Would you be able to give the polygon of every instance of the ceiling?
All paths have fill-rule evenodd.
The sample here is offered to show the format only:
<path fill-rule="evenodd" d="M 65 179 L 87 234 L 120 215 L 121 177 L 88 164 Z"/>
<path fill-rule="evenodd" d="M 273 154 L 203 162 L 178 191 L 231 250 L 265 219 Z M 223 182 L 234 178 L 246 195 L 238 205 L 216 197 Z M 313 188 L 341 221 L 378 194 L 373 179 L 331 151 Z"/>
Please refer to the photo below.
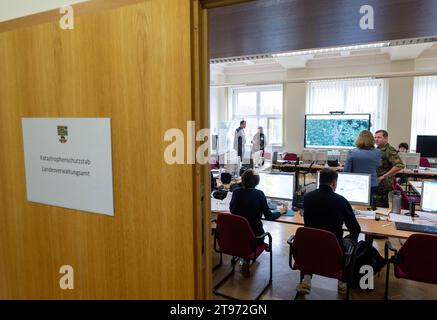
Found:
<path fill-rule="evenodd" d="M 276 57 L 268 56 L 264 58 L 245 60 L 241 58 L 228 59 L 228 62 L 216 63 L 212 63 L 211 68 L 213 72 L 225 74 L 230 74 L 260 72 L 268 72 L 283 71 L 288 69 L 307 68 L 318 68 L 342 66 L 347 66 L 383 63 L 388 63 L 391 61 L 436 59 L 437 63 L 437 42 L 429 42 L 423 43 L 367 49 L 344 50 L 336 53 L 323 53 Z"/>

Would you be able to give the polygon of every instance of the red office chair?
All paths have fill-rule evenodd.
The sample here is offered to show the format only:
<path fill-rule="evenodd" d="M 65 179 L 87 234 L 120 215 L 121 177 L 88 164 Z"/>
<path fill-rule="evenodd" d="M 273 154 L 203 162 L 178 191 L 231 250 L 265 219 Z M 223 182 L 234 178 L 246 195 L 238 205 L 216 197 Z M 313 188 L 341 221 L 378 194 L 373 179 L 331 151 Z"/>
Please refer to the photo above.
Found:
<path fill-rule="evenodd" d="M 297 154 L 293 153 L 285 153 L 284 157 L 283 155 L 283 160 L 286 161 L 296 161 L 298 157 Z"/>
<path fill-rule="evenodd" d="M 401 195 L 401 197 L 402 209 L 407 210 L 409 209 L 409 204 L 412 198 L 413 200 L 414 198 L 414 203 L 417 204 L 421 202 L 420 196 L 416 196 L 412 194 L 408 194 L 400 185 L 399 183 L 395 182 L 393 182 L 393 190 L 395 190 L 400 191 Z"/>
<path fill-rule="evenodd" d="M 385 245 L 385 258 L 387 262 L 387 266 L 385 290 L 385 299 L 388 300 L 389 280 L 389 275 L 390 263 L 393 263 L 394 267 L 394 273 L 396 278 L 402 278 L 415 281 L 428 283 L 437 284 L 437 235 L 416 233 L 410 236 L 399 251 L 395 250 L 389 240 Z M 389 251 L 394 252 L 394 255 L 389 258 Z"/>
<path fill-rule="evenodd" d="M 431 165 L 428 159 L 429 158 L 422 157 L 420 158 L 420 162 L 419 166 L 422 167 L 431 167 Z"/>
<path fill-rule="evenodd" d="M 214 240 L 214 250 L 219 253 L 227 254 L 233 257 L 231 260 L 232 268 L 231 272 L 227 275 L 213 288 L 213 292 L 218 295 L 231 299 L 238 299 L 236 298 L 217 291 L 234 273 L 237 260 L 236 258 L 241 258 L 246 261 L 251 260 L 255 261 L 259 255 L 265 251 L 270 252 L 270 277 L 268 283 L 256 297 L 257 301 L 272 283 L 272 236 L 267 232 L 257 237 L 255 235 L 247 220 L 243 217 L 236 215 L 223 213 L 225 214 L 218 214 L 216 229 Z M 258 244 L 259 239 L 265 240 L 263 239 L 267 236 L 269 240 L 269 244 L 264 243 Z"/>
<path fill-rule="evenodd" d="M 289 259 L 289 265 L 292 270 L 299 270 L 303 273 L 308 274 L 315 274 L 331 278 L 335 278 L 347 282 L 347 287 L 346 300 L 349 300 L 350 282 L 349 266 L 351 265 L 354 247 L 352 246 L 344 253 L 335 235 L 331 232 L 319 229 L 304 227 L 298 228 L 295 236 L 291 236 L 287 242 L 290 246 Z"/>

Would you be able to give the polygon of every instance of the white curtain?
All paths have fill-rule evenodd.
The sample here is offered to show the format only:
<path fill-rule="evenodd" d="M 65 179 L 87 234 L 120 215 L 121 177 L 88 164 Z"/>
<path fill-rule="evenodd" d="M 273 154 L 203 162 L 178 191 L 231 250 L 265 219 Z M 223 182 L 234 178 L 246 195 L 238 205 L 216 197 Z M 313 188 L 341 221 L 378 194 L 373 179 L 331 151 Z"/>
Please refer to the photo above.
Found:
<path fill-rule="evenodd" d="M 333 111 L 342 111 L 347 114 L 356 113 L 371 113 L 371 130 L 375 131 L 381 129 L 387 129 L 387 85 L 385 80 L 379 79 L 355 79 L 351 80 L 317 81 L 308 83 L 307 88 L 307 95 L 306 114 L 326 114 Z"/>
<path fill-rule="evenodd" d="M 414 88 L 412 115 L 410 150 L 416 150 L 416 143 L 417 135 L 437 135 L 437 76 L 428 76 L 424 77 L 415 77 Z"/>

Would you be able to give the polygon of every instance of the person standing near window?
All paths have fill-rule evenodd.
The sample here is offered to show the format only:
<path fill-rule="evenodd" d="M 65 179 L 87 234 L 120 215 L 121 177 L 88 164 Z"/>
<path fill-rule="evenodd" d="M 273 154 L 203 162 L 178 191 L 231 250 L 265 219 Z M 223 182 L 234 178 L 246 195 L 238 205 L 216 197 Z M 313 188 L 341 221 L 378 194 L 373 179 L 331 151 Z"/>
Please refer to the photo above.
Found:
<path fill-rule="evenodd" d="M 264 127 L 260 126 L 258 127 L 258 131 L 254 136 L 251 142 L 252 142 L 252 153 L 254 153 L 258 151 L 262 151 L 262 155 L 264 156 L 265 144 L 265 135 L 263 132 L 263 128 Z"/>
<path fill-rule="evenodd" d="M 244 120 L 240 121 L 240 126 L 236 129 L 234 139 L 234 148 L 237 152 L 237 154 L 240 158 L 240 159 L 243 163 L 245 147 L 246 142 L 246 138 L 244 130 L 246 127 L 246 122 L 247 121 Z"/>

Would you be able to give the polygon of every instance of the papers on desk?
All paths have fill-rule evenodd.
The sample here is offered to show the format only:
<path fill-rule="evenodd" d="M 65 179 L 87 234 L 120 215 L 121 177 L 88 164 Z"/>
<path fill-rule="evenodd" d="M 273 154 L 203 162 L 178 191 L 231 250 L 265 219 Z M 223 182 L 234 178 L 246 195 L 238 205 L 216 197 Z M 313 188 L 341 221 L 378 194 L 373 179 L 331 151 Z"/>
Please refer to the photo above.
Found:
<path fill-rule="evenodd" d="M 414 220 L 407 213 L 406 215 L 402 214 L 390 214 L 390 221 L 417 224 L 427 224 L 432 223 L 437 224 L 437 215 L 435 214 L 418 211 L 416 212 L 418 216 L 419 217 L 415 217 Z"/>
<path fill-rule="evenodd" d="M 361 210 L 354 210 L 354 211 L 356 218 L 362 219 L 366 219 L 373 220 L 375 217 L 375 211 Z"/>
<path fill-rule="evenodd" d="M 420 211 L 416 211 L 416 212 L 419 216 L 419 218 L 425 219 L 434 222 L 436 225 L 437 223 L 437 215 L 436 213 L 432 213 Z"/>
<path fill-rule="evenodd" d="M 400 214 L 390 214 L 390 221 L 395 222 L 411 223 L 413 222 L 411 216 L 408 216 Z"/>
<path fill-rule="evenodd" d="M 229 212 L 230 203 L 232 198 L 232 192 L 228 192 L 226 198 L 222 200 L 216 199 L 212 197 L 211 198 L 211 210 L 214 211 Z"/>

